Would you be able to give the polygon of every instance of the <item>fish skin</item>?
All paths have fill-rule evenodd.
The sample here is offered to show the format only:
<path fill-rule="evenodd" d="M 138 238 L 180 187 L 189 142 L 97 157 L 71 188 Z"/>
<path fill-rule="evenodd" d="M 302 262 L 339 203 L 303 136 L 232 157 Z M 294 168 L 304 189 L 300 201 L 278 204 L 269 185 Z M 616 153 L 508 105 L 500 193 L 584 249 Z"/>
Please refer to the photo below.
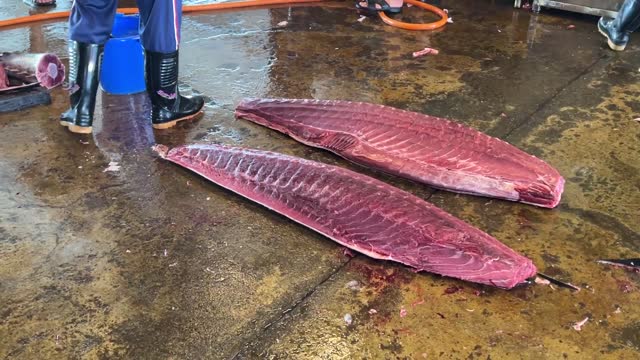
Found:
<path fill-rule="evenodd" d="M 9 87 L 10 85 L 7 73 L 6 72 L 2 63 L 0 63 L 0 89 L 3 89 Z"/>
<path fill-rule="evenodd" d="M 536 274 L 536 268 L 532 262 L 489 235 L 414 195 L 367 176 L 339 167 L 272 152 L 219 145 L 187 145 L 169 149 L 159 144 L 155 149 L 163 158 L 186 168 L 231 191 L 260 204 L 347 247 L 376 259 L 396 261 L 415 269 L 505 289 L 510 289 Z"/>
<path fill-rule="evenodd" d="M 309 146 L 326 149 L 355 163 L 432 186 L 443 190 L 520 202 L 553 209 L 560 202 L 565 180 L 555 169 L 543 161 L 503 141 L 456 122 L 376 104 L 333 100 L 289 99 L 249 99 L 241 100 L 236 109 L 235 116 L 284 133 Z"/>

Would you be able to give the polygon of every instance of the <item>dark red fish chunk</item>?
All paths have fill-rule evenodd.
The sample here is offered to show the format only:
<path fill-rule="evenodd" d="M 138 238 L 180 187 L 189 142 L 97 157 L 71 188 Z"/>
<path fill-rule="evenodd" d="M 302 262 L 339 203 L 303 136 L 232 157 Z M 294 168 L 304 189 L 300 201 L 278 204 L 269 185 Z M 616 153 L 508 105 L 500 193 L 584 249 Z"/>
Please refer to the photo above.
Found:
<path fill-rule="evenodd" d="M 451 287 L 447 287 L 449 288 L 445 289 L 444 294 L 446 294 L 447 295 L 456 293 L 464 289 L 461 287 L 453 286 Z"/>

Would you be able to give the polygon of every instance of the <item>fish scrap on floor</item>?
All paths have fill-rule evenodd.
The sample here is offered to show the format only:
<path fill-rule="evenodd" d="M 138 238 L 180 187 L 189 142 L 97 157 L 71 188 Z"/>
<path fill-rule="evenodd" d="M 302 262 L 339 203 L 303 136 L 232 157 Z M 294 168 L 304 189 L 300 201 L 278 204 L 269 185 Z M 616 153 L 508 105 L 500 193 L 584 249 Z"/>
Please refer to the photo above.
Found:
<path fill-rule="evenodd" d="M 419 270 L 506 289 L 510 289 L 535 275 L 537 270 L 531 260 L 519 254 L 491 236 L 419 198 L 376 179 L 339 167 L 272 152 L 219 145 L 195 145 L 179 146 L 171 149 L 158 144 L 153 148 L 163 158 L 186 168 L 227 189 L 264 206 L 335 241 L 340 244 L 376 259 L 395 261 Z"/>
<path fill-rule="evenodd" d="M 440 52 L 436 49 L 426 47 L 426 48 L 423 49 L 412 53 L 412 55 L 414 58 L 423 56 L 428 55 L 438 55 L 439 53 Z"/>
<path fill-rule="evenodd" d="M 310 146 L 326 149 L 355 163 L 442 189 L 462 193 L 499 198 L 550 208 L 557 206 L 564 188 L 564 178 L 552 167 L 543 161 L 503 141 L 456 122 L 381 105 L 357 102 L 329 100 L 291 99 L 245 99 L 236 108 L 235 117 L 245 119 L 289 135 L 296 140 Z"/>

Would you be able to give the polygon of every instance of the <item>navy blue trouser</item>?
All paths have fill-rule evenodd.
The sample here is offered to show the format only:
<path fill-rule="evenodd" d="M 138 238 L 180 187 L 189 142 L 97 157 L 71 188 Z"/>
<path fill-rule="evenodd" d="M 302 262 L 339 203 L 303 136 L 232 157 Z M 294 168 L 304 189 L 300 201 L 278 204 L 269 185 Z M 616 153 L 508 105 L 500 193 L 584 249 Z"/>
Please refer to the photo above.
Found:
<path fill-rule="evenodd" d="M 140 38 L 143 49 L 161 53 L 169 53 L 177 51 L 179 47 L 182 9 L 182 0 L 136 0 L 140 15 Z M 69 24 L 70 39 L 78 42 L 96 44 L 104 44 L 109 39 L 113 24 L 117 7 L 117 0 L 75 0 L 71 12 Z"/>

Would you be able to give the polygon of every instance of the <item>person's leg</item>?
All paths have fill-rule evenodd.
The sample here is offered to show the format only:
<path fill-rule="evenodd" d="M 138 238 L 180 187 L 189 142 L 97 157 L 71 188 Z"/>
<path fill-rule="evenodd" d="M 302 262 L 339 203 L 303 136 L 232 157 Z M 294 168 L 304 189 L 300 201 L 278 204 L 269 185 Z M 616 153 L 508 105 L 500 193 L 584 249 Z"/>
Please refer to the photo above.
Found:
<path fill-rule="evenodd" d="M 151 118 L 153 127 L 157 129 L 164 129 L 172 127 L 179 121 L 191 119 L 201 113 L 204 105 L 204 100 L 200 97 L 188 98 L 180 95 L 178 89 L 178 66 L 181 24 L 182 0 L 137 0 L 140 13 L 140 25 L 141 43 L 145 51 L 145 77 L 148 93 L 152 103 Z"/>
<path fill-rule="evenodd" d="M 61 125 L 68 126 L 70 131 L 78 133 L 91 133 L 96 95 L 99 83 L 100 59 L 104 45 L 110 36 L 117 6 L 117 0 L 75 0 L 71 10 L 69 21 L 69 75 L 68 79 L 70 96 L 70 108 L 61 117 Z"/>
<path fill-rule="evenodd" d="M 624 50 L 629 40 L 629 34 L 640 27 L 640 0 L 626 0 L 621 7 L 616 18 L 612 19 L 601 18 L 598 23 L 598 29 L 601 34 L 607 38 L 609 47 L 613 50 L 620 51 Z"/>
<path fill-rule="evenodd" d="M 142 46 L 146 50 L 161 53 L 171 53 L 179 50 L 182 12 L 182 0 L 136 0 L 140 14 L 140 34 Z"/>

